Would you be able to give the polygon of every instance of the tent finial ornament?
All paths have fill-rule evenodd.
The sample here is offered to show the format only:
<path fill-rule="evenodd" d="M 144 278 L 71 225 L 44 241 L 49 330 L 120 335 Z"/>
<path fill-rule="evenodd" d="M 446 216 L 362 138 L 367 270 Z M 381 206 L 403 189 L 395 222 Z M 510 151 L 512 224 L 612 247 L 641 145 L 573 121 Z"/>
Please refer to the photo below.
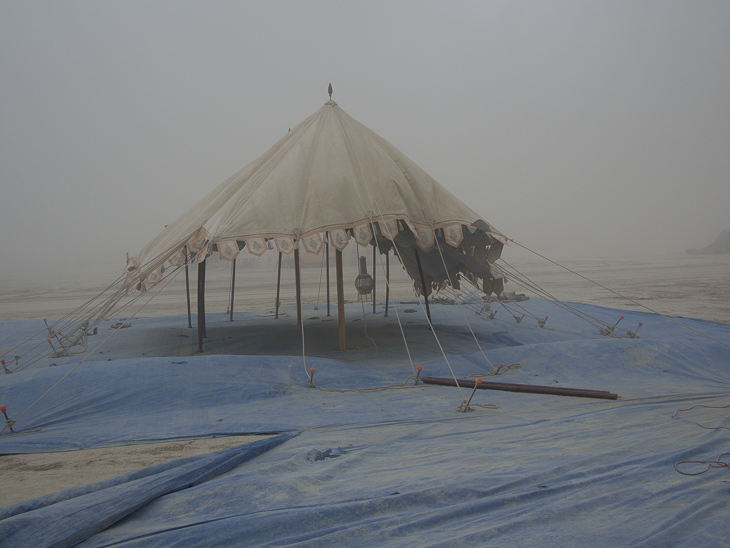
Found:
<path fill-rule="evenodd" d="M 332 99 L 332 95 L 333 91 L 332 85 L 333 84 L 329 83 L 328 90 L 328 92 L 330 100 Z"/>

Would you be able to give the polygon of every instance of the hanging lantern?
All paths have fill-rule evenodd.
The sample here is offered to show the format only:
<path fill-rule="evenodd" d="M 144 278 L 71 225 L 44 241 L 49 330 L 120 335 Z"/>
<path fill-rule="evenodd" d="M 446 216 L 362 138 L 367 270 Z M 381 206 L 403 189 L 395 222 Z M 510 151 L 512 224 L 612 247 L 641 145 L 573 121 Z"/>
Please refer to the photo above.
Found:
<path fill-rule="evenodd" d="M 355 282 L 355 286 L 360 296 L 369 295 L 373 290 L 374 285 L 372 277 L 367 273 L 367 259 L 362 255 L 359 259 L 359 274 L 356 278 Z"/>

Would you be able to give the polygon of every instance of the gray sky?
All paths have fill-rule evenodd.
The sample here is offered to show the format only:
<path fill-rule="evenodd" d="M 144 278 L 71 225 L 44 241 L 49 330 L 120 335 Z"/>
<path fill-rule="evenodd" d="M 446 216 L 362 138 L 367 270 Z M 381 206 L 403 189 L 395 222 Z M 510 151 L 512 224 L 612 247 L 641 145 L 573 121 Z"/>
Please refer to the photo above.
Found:
<path fill-rule="evenodd" d="M 70 270 L 75 264 L 121 271 L 127 251 L 132 255 L 209 190 L 255 158 L 327 101 L 326 86 L 332 81 L 335 101 L 349 114 L 385 138 L 510 237 L 549 256 L 576 257 L 610 254 L 655 254 L 710 244 L 730 222 L 730 2 L 724 1 L 399 1 L 82 1 L 0 2 L 0 163 L 1 213 L 0 274 L 48 268 Z"/>

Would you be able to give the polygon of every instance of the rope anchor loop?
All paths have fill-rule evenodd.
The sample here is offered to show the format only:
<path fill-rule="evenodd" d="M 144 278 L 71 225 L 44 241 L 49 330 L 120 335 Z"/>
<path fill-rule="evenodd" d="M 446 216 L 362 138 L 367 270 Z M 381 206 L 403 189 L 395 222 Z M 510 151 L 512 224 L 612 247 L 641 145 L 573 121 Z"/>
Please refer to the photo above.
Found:
<path fill-rule="evenodd" d="M 479 386 L 482 382 L 482 378 L 476 378 L 475 381 L 474 387 L 471 394 L 468 399 L 463 401 L 457 409 L 457 410 L 462 412 L 471 411 L 470 403 L 475 393 Z"/>
<path fill-rule="evenodd" d="M 625 318 L 622 314 L 618 320 L 617 320 L 615 324 L 611 325 L 607 325 L 606 327 L 599 330 L 599 334 L 606 336 L 613 336 L 614 331 L 620 321 L 624 319 Z"/>
<path fill-rule="evenodd" d="M 627 331 L 627 335 L 631 338 L 633 339 L 638 338 L 638 334 L 637 333 L 639 329 L 643 324 L 644 323 L 640 322 L 639 321 L 638 326 L 635 331 Z"/>
<path fill-rule="evenodd" d="M 417 365 L 417 372 L 414 378 L 414 383 L 416 386 L 419 382 L 419 378 L 423 368 L 420 364 L 418 367 Z"/>

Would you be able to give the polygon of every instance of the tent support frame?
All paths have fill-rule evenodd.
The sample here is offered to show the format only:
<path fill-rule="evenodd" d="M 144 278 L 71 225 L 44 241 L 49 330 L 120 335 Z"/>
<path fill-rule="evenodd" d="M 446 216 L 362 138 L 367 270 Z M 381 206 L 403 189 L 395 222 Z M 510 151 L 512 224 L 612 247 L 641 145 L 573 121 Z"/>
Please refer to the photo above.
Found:
<path fill-rule="evenodd" d="M 389 294 L 390 290 L 389 283 L 390 282 L 389 275 L 389 251 L 385 253 L 386 265 L 386 285 L 385 308 L 385 312 L 383 316 L 388 317 Z"/>
<path fill-rule="evenodd" d="M 198 340 L 199 352 L 203 353 L 203 340 L 206 336 L 205 313 L 205 302 L 204 298 L 205 286 L 206 259 L 204 259 L 198 263 L 198 323 Z"/>
<path fill-rule="evenodd" d="M 278 319 L 279 314 L 280 298 L 281 275 L 282 259 L 282 252 L 279 252 L 278 261 L 277 286 L 275 308 L 275 319 Z"/>
<path fill-rule="evenodd" d="M 431 316 L 430 311 L 429 302 L 425 280 L 419 255 L 417 248 L 414 248 L 414 251 L 419 273 L 421 284 L 422 293 L 424 297 L 425 303 L 426 312 L 428 319 L 429 323 L 431 323 Z"/>
<path fill-rule="evenodd" d="M 295 249 L 294 252 L 295 276 L 296 292 L 297 320 L 297 325 L 300 326 L 302 325 L 302 313 L 301 290 L 301 279 L 300 264 L 299 249 Z"/>
<path fill-rule="evenodd" d="M 337 286 L 338 321 L 339 345 L 341 351 L 347 350 L 346 341 L 345 318 L 344 292 L 343 269 L 343 265 L 342 252 L 336 248 L 336 264 Z"/>
<path fill-rule="evenodd" d="M 232 263 L 231 286 L 231 297 L 229 311 L 229 321 L 233 323 L 234 305 L 235 282 L 236 268 L 236 260 L 235 257 Z"/>
<path fill-rule="evenodd" d="M 191 308 L 190 287 L 189 274 L 188 259 L 189 259 L 187 247 L 185 245 L 184 249 L 185 261 L 185 284 L 186 290 L 187 310 L 188 324 L 188 328 L 192 328 Z"/>
<path fill-rule="evenodd" d="M 372 296 L 373 304 L 372 302 L 373 314 L 377 313 L 376 312 L 376 246 L 374 241 L 373 243 L 373 251 L 372 266 L 373 274 L 372 272 L 373 286 Z"/>
<path fill-rule="evenodd" d="M 325 242 L 325 251 L 326 259 L 325 257 L 326 267 L 326 277 L 327 309 L 327 314 L 328 318 L 331 315 L 330 310 L 330 267 L 329 260 L 330 262 L 329 246 L 328 242 Z"/>

